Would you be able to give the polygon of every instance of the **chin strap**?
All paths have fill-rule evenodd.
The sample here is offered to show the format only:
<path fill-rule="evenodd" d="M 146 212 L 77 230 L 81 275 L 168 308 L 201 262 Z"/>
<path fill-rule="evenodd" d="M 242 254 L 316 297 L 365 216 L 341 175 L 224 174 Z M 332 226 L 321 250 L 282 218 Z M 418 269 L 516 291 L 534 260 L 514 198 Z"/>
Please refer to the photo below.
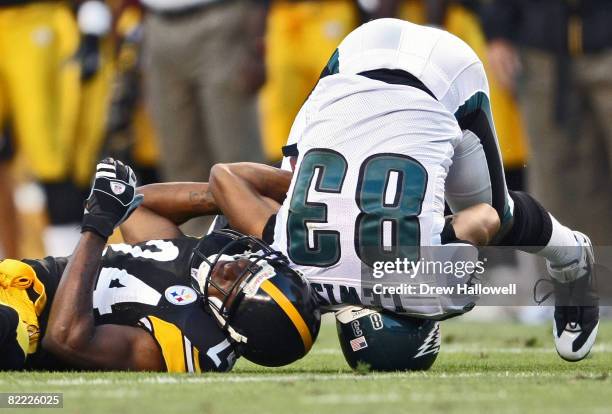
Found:
<path fill-rule="evenodd" d="M 228 333 L 232 340 L 238 343 L 242 343 L 246 344 L 248 342 L 248 338 L 245 336 L 240 334 L 231 327 L 222 316 L 216 308 L 215 306 L 210 306 L 208 307 L 217 320 L 221 327 Z M 216 298 L 212 297 L 208 300 L 212 302 L 217 306 L 221 306 L 220 300 Z"/>

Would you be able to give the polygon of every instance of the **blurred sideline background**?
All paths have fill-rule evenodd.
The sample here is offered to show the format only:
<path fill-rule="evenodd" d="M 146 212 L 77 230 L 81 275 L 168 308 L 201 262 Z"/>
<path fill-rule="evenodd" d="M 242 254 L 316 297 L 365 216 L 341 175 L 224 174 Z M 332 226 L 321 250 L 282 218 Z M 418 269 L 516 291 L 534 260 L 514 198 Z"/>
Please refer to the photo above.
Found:
<path fill-rule="evenodd" d="M 470 1 L 436 0 L 108 0 L 104 1 L 0 0 L 0 257 L 35 257 L 70 254 L 77 240 L 82 206 L 96 160 L 109 155 L 133 164 L 142 184 L 159 181 L 204 180 L 214 162 L 245 161 L 278 162 L 295 114 L 315 84 L 326 61 L 345 35 L 368 19 L 389 16 L 445 28 L 467 42 L 484 62 L 490 80 L 492 107 L 510 189 L 531 191 L 564 223 L 589 234 L 597 245 L 612 245 L 612 57 L 612 3 L 606 0 Z M 533 264 L 514 261 L 500 269 L 512 277 L 520 267 L 526 273 Z M 189 223 L 185 230 L 192 234 L 204 233 L 206 221 Z"/>

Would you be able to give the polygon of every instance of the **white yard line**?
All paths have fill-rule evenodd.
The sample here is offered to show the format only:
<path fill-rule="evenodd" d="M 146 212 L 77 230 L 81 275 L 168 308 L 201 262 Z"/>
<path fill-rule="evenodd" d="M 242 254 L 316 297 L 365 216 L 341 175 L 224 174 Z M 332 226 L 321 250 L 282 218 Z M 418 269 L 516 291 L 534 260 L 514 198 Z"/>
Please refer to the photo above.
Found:
<path fill-rule="evenodd" d="M 572 377 L 571 373 L 563 374 L 538 371 L 510 372 L 493 372 L 482 371 L 459 373 L 440 373 L 433 371 L 432 372 L 410 373 L 375 373 L 364 375 L 350 373 L 344 374 L 271 374 L 263 373 L 259 375 L 246 375 L 234 374 L 207 376 L 187 376 L 153 375 L 143 378 L 129 378 L 115 379 L 78 377 L 34 380 L 26 379 L 19 379 L 10 381 L 0 380 L 0 385 L 19 385 L 23 386 L 42 385 L 60 386 L 123 385 L 146 384 L 198 384 L 268 382 L 276 383 L 291 382 L 347 381 L 360 381 L 409 379 L 420 380 L 425 378 L 438 379 L 479 378 L 511 378 Z M 585 378 L 598 378 L 600 374 L 583 374 Z"/>
<path fill-rule="evenodd" d="M 501 347 L 497 348 L 493 347 L 480 347 L 476 345 L 443 344 L 443 342 L 440 352 L 441 354 L 448 353 L 487 353 L 491 354 L 500 353 L 510 353 L 514 354 L 529 353 L 556 353 L 551 342 L 550 347 Z M 328 348 L 314 349 L 312 354 L 331 355 L 340 355 L 343 353 L 339 347 L 337 348 Z M 594 346 L 592 351 L 598 353 L 607 353 L 612 352 L 612 344 L 600 344 Z"/>
<path fill-rule="evenodd" d="M 440 401 L 440 395 L 433 387 L 430 392 L 406 393 L 400 395 L 396 393 L 370 393 L 362 394 L 333 392 L 309 396 L 305 396 L 299 399 L 302 404 L 309 405 L 351 405 L 372 404 L 404 401 L 409 400 L 414 402 L 431 403 Z M 458 393 L 443 396 L 446 402 L 451 401 L 455 403 L 466 402 L 472 403 L 476 401 L 498 401 L 508 399 L 508 393 L 503 390 L 496 392 L 487 392 L 485 393 L 473 391 L 462 394 Z"/>
<path fill-rule="evenodd" d="M 299 399 L 302 404 L 318 405 L 345 404 L 351 405 L 362 404 L 372 404 L 392 402 L 398 402 L 402 400 L 402 398 L 399 394 L 393 393 L 377 394 L 379 393 L 359 394 L 354 394 L 327 393 L 318 395 L 306 396 Z"/>

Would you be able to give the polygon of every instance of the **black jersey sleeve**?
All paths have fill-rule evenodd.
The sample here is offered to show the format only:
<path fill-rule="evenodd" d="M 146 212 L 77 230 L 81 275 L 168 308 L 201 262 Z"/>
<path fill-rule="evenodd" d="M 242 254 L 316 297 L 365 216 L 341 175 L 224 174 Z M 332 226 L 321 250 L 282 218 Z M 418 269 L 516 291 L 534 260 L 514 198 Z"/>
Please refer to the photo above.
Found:
<path fill-rule="evenodd" d="M 40 332 L 44 333 L 46 330 L 50 309 L 62 275 L 69 259 L 65 257 L 45 257 L 47 258 L 34 260 L 26 259 L 21 261 L 25 263 L 33 268 L 39 281 L 44 285 L 46 300 L 46 304 L 38 317 Z M 38 294 L 34 289 L 30 288 L 28 291 L 29 298 L 33 301 L 37 300 Z"/>

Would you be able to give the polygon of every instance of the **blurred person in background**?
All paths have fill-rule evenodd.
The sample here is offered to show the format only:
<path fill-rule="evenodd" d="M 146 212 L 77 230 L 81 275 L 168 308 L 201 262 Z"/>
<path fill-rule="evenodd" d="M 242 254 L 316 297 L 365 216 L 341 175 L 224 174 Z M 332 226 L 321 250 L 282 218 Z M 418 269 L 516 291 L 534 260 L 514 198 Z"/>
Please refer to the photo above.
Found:
<path fill-rule="evenodd" d="M 143 32 L 143 10 L 138 0 L 128 0 L 123 2 L 116 11 L 115 40 L 116 51 L 115 64 L 116 69 L 112 85 L 111 101 L 108 109 L 106 138 L 101 156 L 126 160 L 134 169 L 139 178 L 139 185 L 153 183 L 159 181 L 158 167 L 159 159 L 159 149 L 157 143 L 157 135 L 152 124 L 152 119 L 145 104 L 142 74 L 143 70 L 142 48 Z"/>
<path fill-rule="evenodd" d="M 264 82 L 265 77 L 263 41 L 268 2 L 247 0 L 140 0 L 146 9 L 144 31 L 145 91 L 159 138 L 161 154 L 162 179 L 169 181 L 206 181 L 213 163 L 244 160 L 263 161 L 256 107 L 256 93 Z M 204 223 L 192 223 L 183 229 L 192 234 L 205 232 Z"/>
<path fill-rule="evenodd" d="M 78 47 L 78 30 L 68 3 L 62 1 L 0 0 L 0 98 L 3 115 L 0 121 L 0 131 L 10 130 L 11 144 L 25 161 L 26 168 L 43 187 L 49 206 L 59 205 L 64 201 L 68 192 L 67 178 L 69 167 L 67 161 L 69 142 L 73 135 L 76 117 L 69 108 L 73 107 L 78 80 L 78 66 L 68 62 Z M 67 224 L 63 209 L 50 209 L 47 236 Z M 4 222 L 16 222 L 15 211 L 9 207 L 0 211 L 7 216 L 0 218 Z M 3 185 L 4 198 L 12 197 L 12 188 Z M 10 168 L 3 168 L 4 182 L 9 181 Z M 13 225 L 11 237 L 18 242 L 19 235 Z M 4 249 L 16 250 L 17 242 L 12 246 L 4 242 Z"/>
<path fill-rule="evenodd" d="M 16 218 L 17 212 L 13 196 L 14 190 L 14 186 L 10 162 L 13 156 L 13 151 L 8 129 L 6 127 L 5 130 L 0 132 L 0 257 L 18 257 L 19 251 L 18 227 Z M 2 117 L 2 109 L 0 106 L 0 120 Z M 3 103 L 0 97 L 0 105 Z"/>
<path fill-rule="evenodd" d="M 491 0 L 483 5 L 483 22 L 490 42 L 488 51 L 490 67 L 499 83 L 518 94 L 527 126 L 533 160 L 530 164 L 530 187 L 534 193 L 551 212 L 569 225 L 588 233 L 596 244 L 609 244 L 612 240 L 612 221 L 609 216 L 612 209 L 612 88 L 612 2 L 605 0 L 542 0 L 538 1 L 516 0 Z M 588 200 L 589 214 L 583 214 L 584 200 Z"/>
<path fill-rule="evenodd" d="M 75 10 L 80 34 L 79 48 L 73 58 L 78 63 L 80 70 L 80 81 L 78 85 L 77 104 L 72 113 L 77 115 L 74 136 L 68 156 L 68 162 L 71 168 L 70 179 L 76 191 L 75 195 L 81 199 L 70 212 L 71 228 L 78 228 L 82 213 L 81 205 L 88 194 L 88 188 L 95 166 L 96 160 L 103 156 L 120 157 L 134 163 L 139 173 L 143 173 L 142 183 L 156 182 L 157 147 L 150 118 L 144 109 L 140 72 L 141 68 L 140 49 L 142 37 L 142 14 L 138 0 L 87 0 L 76 4 Z M 68 204 L 65 200 L 60 207 L 66 209 Z"/>
<path fill-rule="evenodd" d="M 47 226 L 42 235 L 45 254 L 62 255 L 71 252 L 79 236 L 78 227 L 82 214 L 82 205 L 96 161 L 106 145 L 114 83 L 117 70 L 116 41 L 124 39 L 134 24 L 125 21 L 123 32 L 119 28 L 113 33 L 113 15 L 120 15 L 126 8 L 127 0 L 49 1 L 0 1 L 0 19 L 3 29 L 0 38 L 0 126 L 4 133 L 0 134 L 0 222 L 2 255 L 17 257 L 22 254 L 43 254 L 37 240 L 44 223 L 38 206 L 35 187 L 26 184 L 31 178 L 41 183 L 47 208 Z M 134 115 L 129 110 L 126 116 L 137 131 L 137 137 L 150 137 L 136 143 L 134 150 L 152 171 L 155 163 L 156 149 L 148 119 L 142 108 L 142 100 L 138 100 L 138 109 Z M 21 220 L 28 220 L 28 234 L 18 231 L 17 211 Z M 17 186 L 19 206 L 15 207 L 12 196 Z M 155 177 L 153 172 L 144 177 Z"/>
<path fill-rule="evenodd" d="M 72 170 L 71 177 L 81 193 L 84 201 L 87 196 L 92 175 L 106 136 L 108 112 L 112 94 L 112 83 L 114 79 L 116 70 L 115 57 L 115 45 L 113 31 L 115 13 L 120 1 L 88 0 L 80 3 L 77 13 L 77 19 L 80 31 L 80 46 L 75 57 L 80 66 L 80 78 L 76 128 L 70 160 Z M 79 213 L 75 222 L 79 223 L 81 218 Z"/>
<path fill-rule="evenodd" d="M 355 0 L 272 0 L 267 22 L 266 43 L 266 83 L 260 94 L 261 124 L 265 153 L 269 161 L 275 162 L 282 158 L 281 147 L 285 144 L 295 117 L 304 101 L 318 80 L 323 67 L 342 39 L 360 23 L 360 10 Z"/>

